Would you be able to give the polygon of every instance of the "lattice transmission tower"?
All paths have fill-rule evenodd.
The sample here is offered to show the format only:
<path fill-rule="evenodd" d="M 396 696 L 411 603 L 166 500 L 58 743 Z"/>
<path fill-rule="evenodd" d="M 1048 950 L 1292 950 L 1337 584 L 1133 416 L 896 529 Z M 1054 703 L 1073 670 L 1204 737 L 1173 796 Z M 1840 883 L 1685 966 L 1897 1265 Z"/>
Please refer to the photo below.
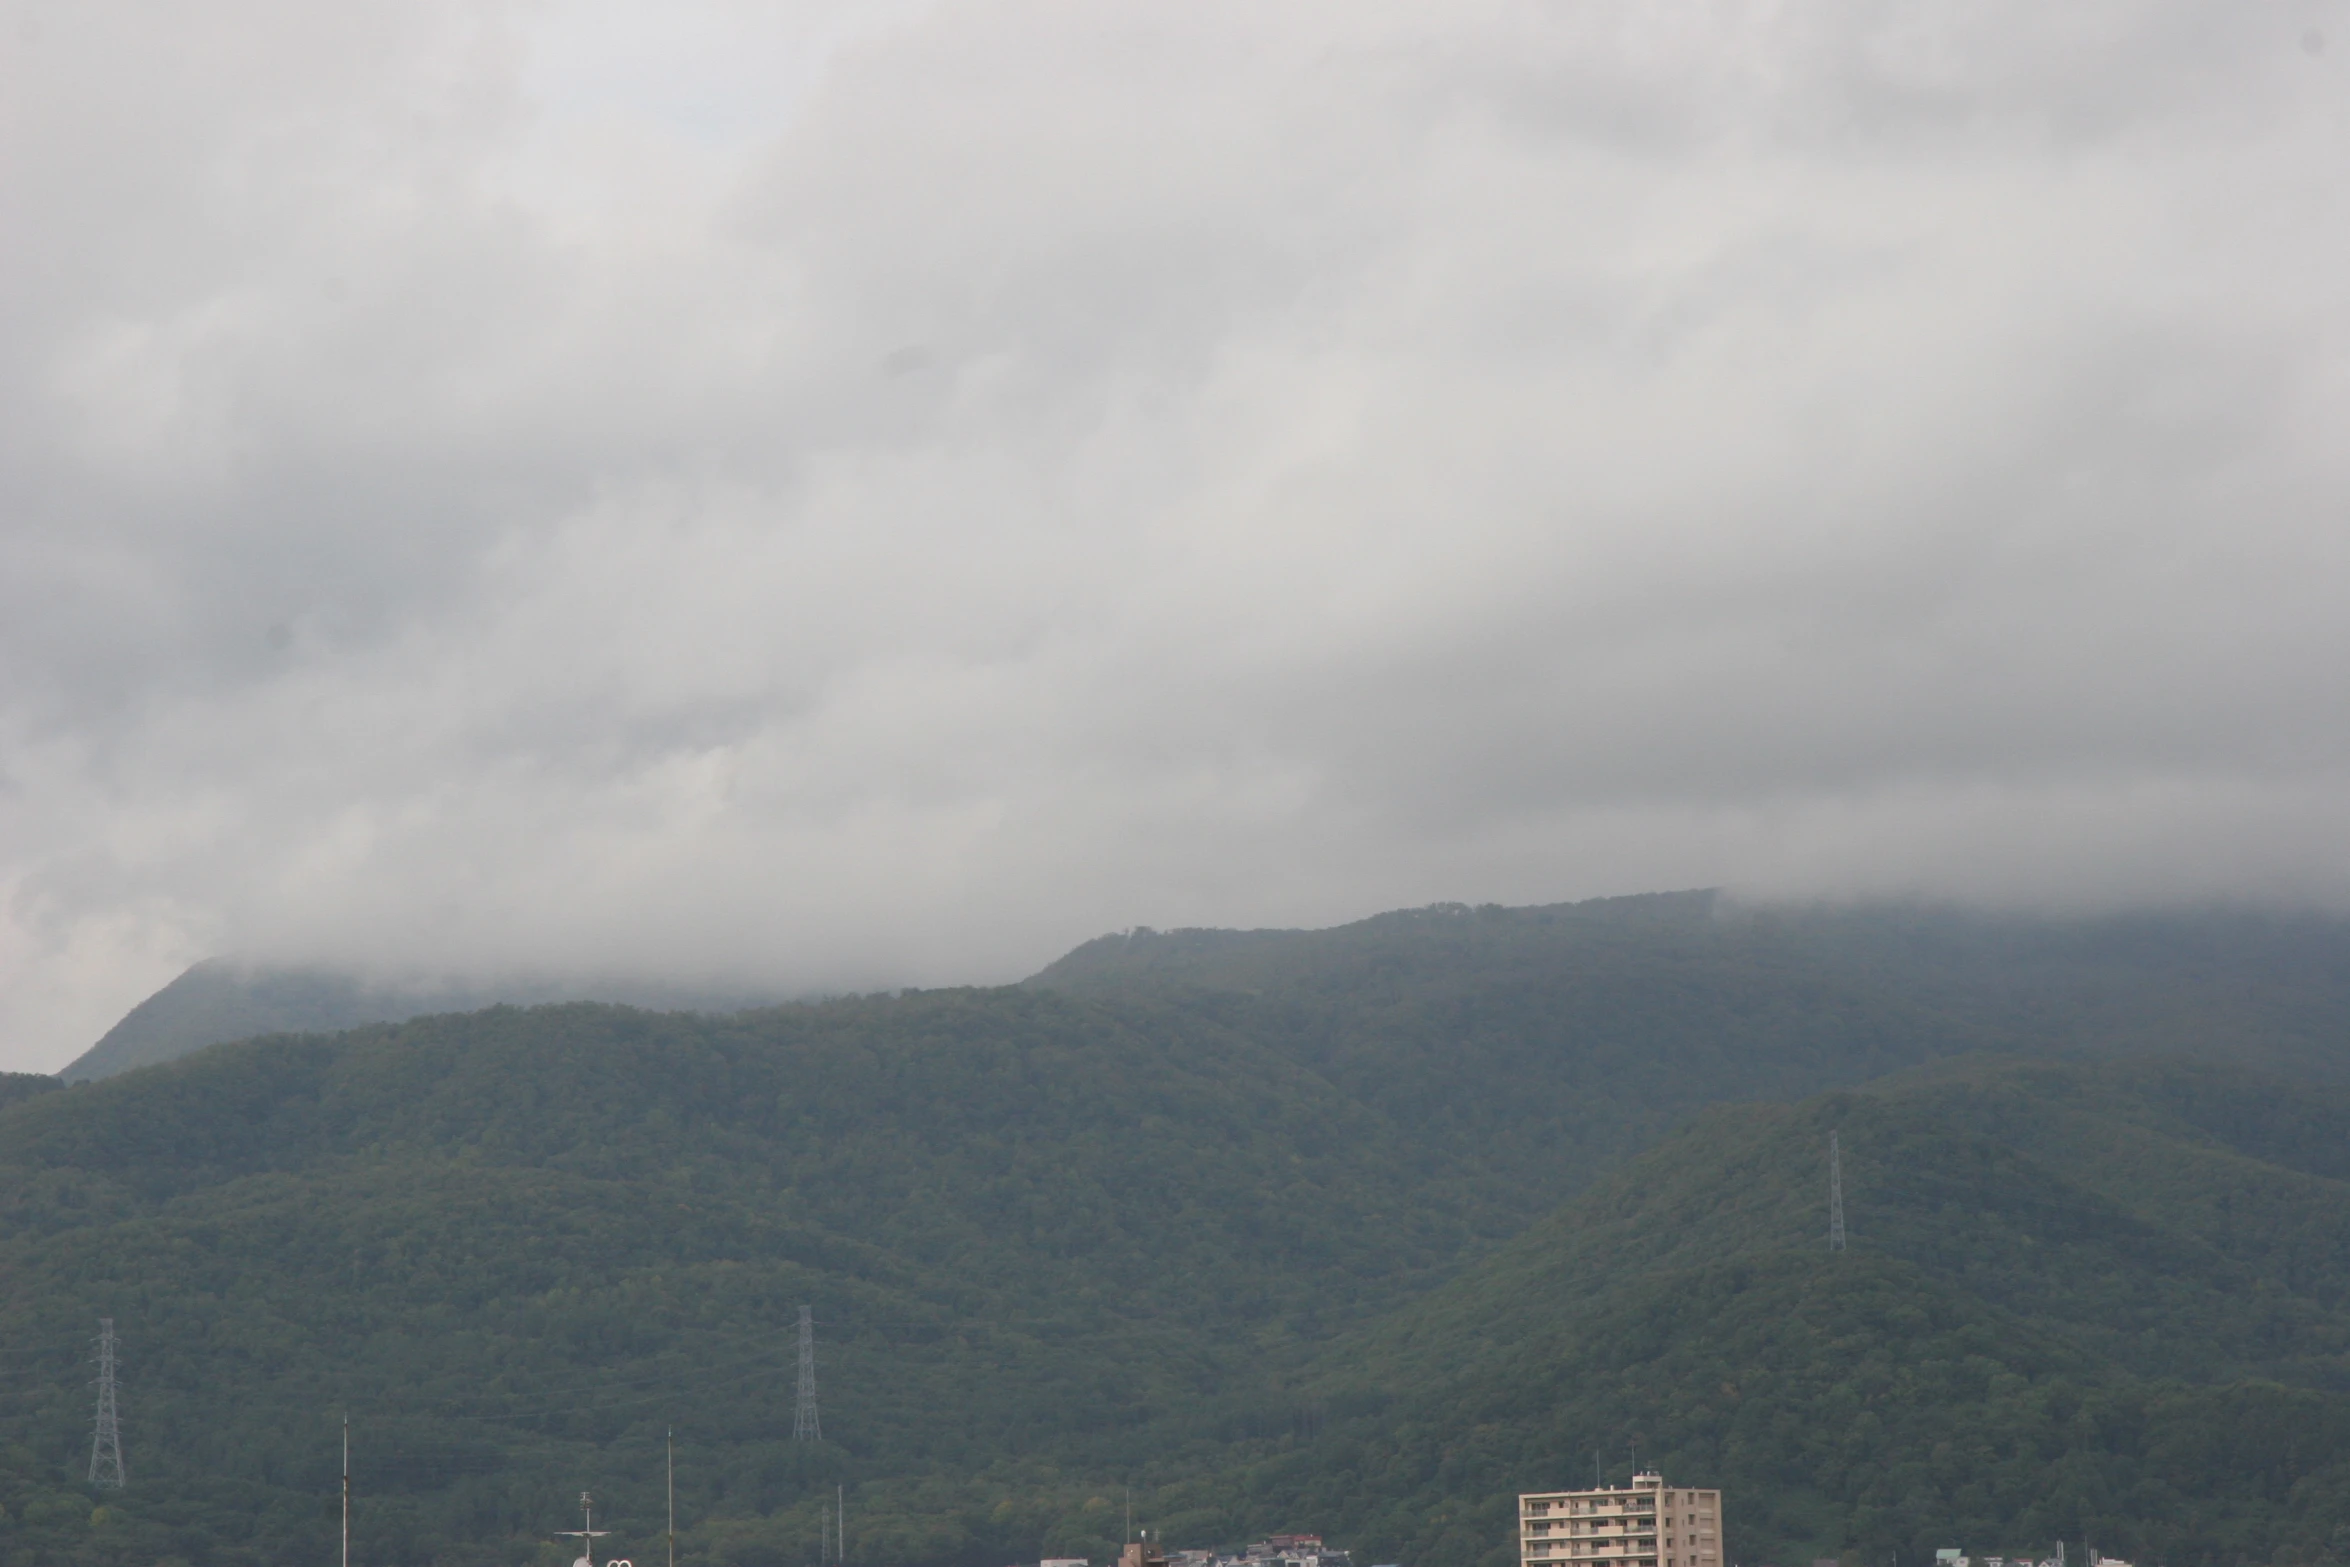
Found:
<path fill-rule="evenodd" d="M 1830 1195 L 1829 1250 L 1833 1253 L 1840 1253 L 1846 1250 L 1846 1230 L 1841 1168 L 1839 1133 L 1832 1130 L 1830 1140 Z"/>
<path fill-rule="evenodd" d="M 92 1451 L 88 1479 L 92 1486 L 119 1489 L 126 1485 L 126 1472 L 121 1449 L 118 1414 L 117 1379 L 117 1341 L 111 1317 L 99 1319 L 97 1398 Z"/>
<path fill-rule="evenodd" d="M 815 1441 L 821 1439 L 817 1398 L 815 1343 L 813 1330 L 812 1307 L 803 1304 L 799 1309 L 798 1383 L 793 1432 L 794 1441 Z"/>

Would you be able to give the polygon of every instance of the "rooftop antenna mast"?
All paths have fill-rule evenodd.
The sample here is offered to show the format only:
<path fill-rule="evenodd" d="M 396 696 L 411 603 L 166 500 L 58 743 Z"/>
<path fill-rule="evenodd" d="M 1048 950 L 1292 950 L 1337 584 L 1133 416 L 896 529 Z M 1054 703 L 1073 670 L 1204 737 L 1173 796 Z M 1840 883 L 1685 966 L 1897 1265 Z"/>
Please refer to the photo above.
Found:
<path fill-rule="evenodd" d="M 794 1441 L 821 1441 L 817 1399 L 815 1346 L 811 1305 L 803 1305 L 799 1308 L 798 1331 L 798 1382 L 793 1431 Z"/>
<path fill-rule="evenodd" d="M 1841 1168 L 1839 1132 L 1832 1131 L 1830 1138 L 1830 1204 L 1829 1249 L 1833 1254 L 1846 1251 L 1846 1231 Z"/>
<path fill-rule="evenodd" d="M 667 1567 L 674 1567 L 675 1510 L 674 1505 L 674 1430 L 670 1427 L 665 1436 L 667 1507 Z"/>
<path fill-rule="evenodd" d="M 347 1410 L 342 1418 L 341 1535 L 341 1567 L 349 1567 L 351 1482 L 349 1452 L 349 1426 Z"/>
<path fill-rule="evenodd" d="M 121 1451 L 117 1396 L 117 1341 L 111 1317 L 101 1318 L 97 1359 L 99 1369 L 93 1443 L 88 1479 L 91 1485 L 102 1488 L 123 1489 L 127 1480 Z"/>
<path fill-rule="evenodd" d="M 577 1537 L 582 1540 L 581 1555 L 574 1567 L 593 1567 L 593 1540 L 611 1532 L 592 1529 L 592 1495 L 584 1490 L 579 1497 L 583 1510 L 583 1529 L 576 1531 L 554 1531 L 561 1537 Z"/>

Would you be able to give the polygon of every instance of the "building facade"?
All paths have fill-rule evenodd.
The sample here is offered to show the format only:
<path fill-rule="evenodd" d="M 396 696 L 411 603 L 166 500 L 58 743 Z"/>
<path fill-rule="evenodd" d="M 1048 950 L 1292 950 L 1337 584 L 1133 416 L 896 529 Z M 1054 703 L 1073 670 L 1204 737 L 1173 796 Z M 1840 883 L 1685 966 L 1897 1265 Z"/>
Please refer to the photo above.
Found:
<path fill-rule="evenodd" d="M 1720 1492 L 1669 1487 L 1657 1472 L 1636 1473 L 1628 1486 L 1520 1495 L 1521 1567 L 1724 1567 Z"/>

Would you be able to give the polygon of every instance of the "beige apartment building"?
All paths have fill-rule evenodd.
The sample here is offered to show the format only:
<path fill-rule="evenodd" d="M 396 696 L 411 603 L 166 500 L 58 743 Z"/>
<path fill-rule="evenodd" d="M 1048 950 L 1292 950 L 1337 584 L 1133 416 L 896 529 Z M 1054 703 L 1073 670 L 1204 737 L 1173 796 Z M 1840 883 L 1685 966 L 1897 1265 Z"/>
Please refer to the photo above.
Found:
<path fill-rule="evenodd" d="M 1520 1495 L 1521 1567 L 1724 1567 L 1720 1492 L 1668 1487 L 1657 1472 L 1636 1473 L 1628 1486 Z"/>

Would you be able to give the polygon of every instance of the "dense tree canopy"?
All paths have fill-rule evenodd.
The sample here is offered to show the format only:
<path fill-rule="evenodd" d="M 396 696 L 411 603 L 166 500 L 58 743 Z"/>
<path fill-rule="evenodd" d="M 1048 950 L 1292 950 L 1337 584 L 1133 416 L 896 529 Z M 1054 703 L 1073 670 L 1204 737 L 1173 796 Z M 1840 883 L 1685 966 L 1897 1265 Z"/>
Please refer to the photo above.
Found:
<path fill-rule="evenodd" d="M 789 1567 L 815 1560 L 820 1500 L 848 1488 L 850 1561 L 952 1567 L 1114 1552 L 1126 1503 L 1176 1545 L 1284 1526 L 1325 1529 L 1371 1560 L 1482 1567 L 1508 1559 L 1509 1493 L 1646 1460 L 1728 1492 L 1732 1550 L 1746 1561 L 2046 1548 L 2059 1537 L 2178 1563 L 2333 1559 L 2350 1511 L 2350 1102 L 2327 1053 L 2344 1035 L 2323 926 L 2076 927 L 2030 944 L 1998 924 L 1726 917 L 1702 899 L 1540 911 L 1423 911 L 1337 932 L 1139 936 L 1086 947 L 1027 987 L 860 998 L 717 1018 L 581 1005 L 491 1011 L 230 1045 L 95 1084 L 0 1081 L 0 1566 L 320 1561 L 331 1551 L 338 1421 L 353 1422 L 362 1564 L 529 1562 L 589 1487 L 640 1561 L 659 1520 L 662 1442 L 676 1433 L 684 1562 Z M 88 1341 L 101 1314 L 123 1333 L 128 1490 L 87 1489 Z M 791 1442 L 795 1313 L 808 1303 L 821 1324 L 824 1441 Z M 1825 1252 L 1824 1139 L 1846 1146 L 1853 1249 Z"/>

